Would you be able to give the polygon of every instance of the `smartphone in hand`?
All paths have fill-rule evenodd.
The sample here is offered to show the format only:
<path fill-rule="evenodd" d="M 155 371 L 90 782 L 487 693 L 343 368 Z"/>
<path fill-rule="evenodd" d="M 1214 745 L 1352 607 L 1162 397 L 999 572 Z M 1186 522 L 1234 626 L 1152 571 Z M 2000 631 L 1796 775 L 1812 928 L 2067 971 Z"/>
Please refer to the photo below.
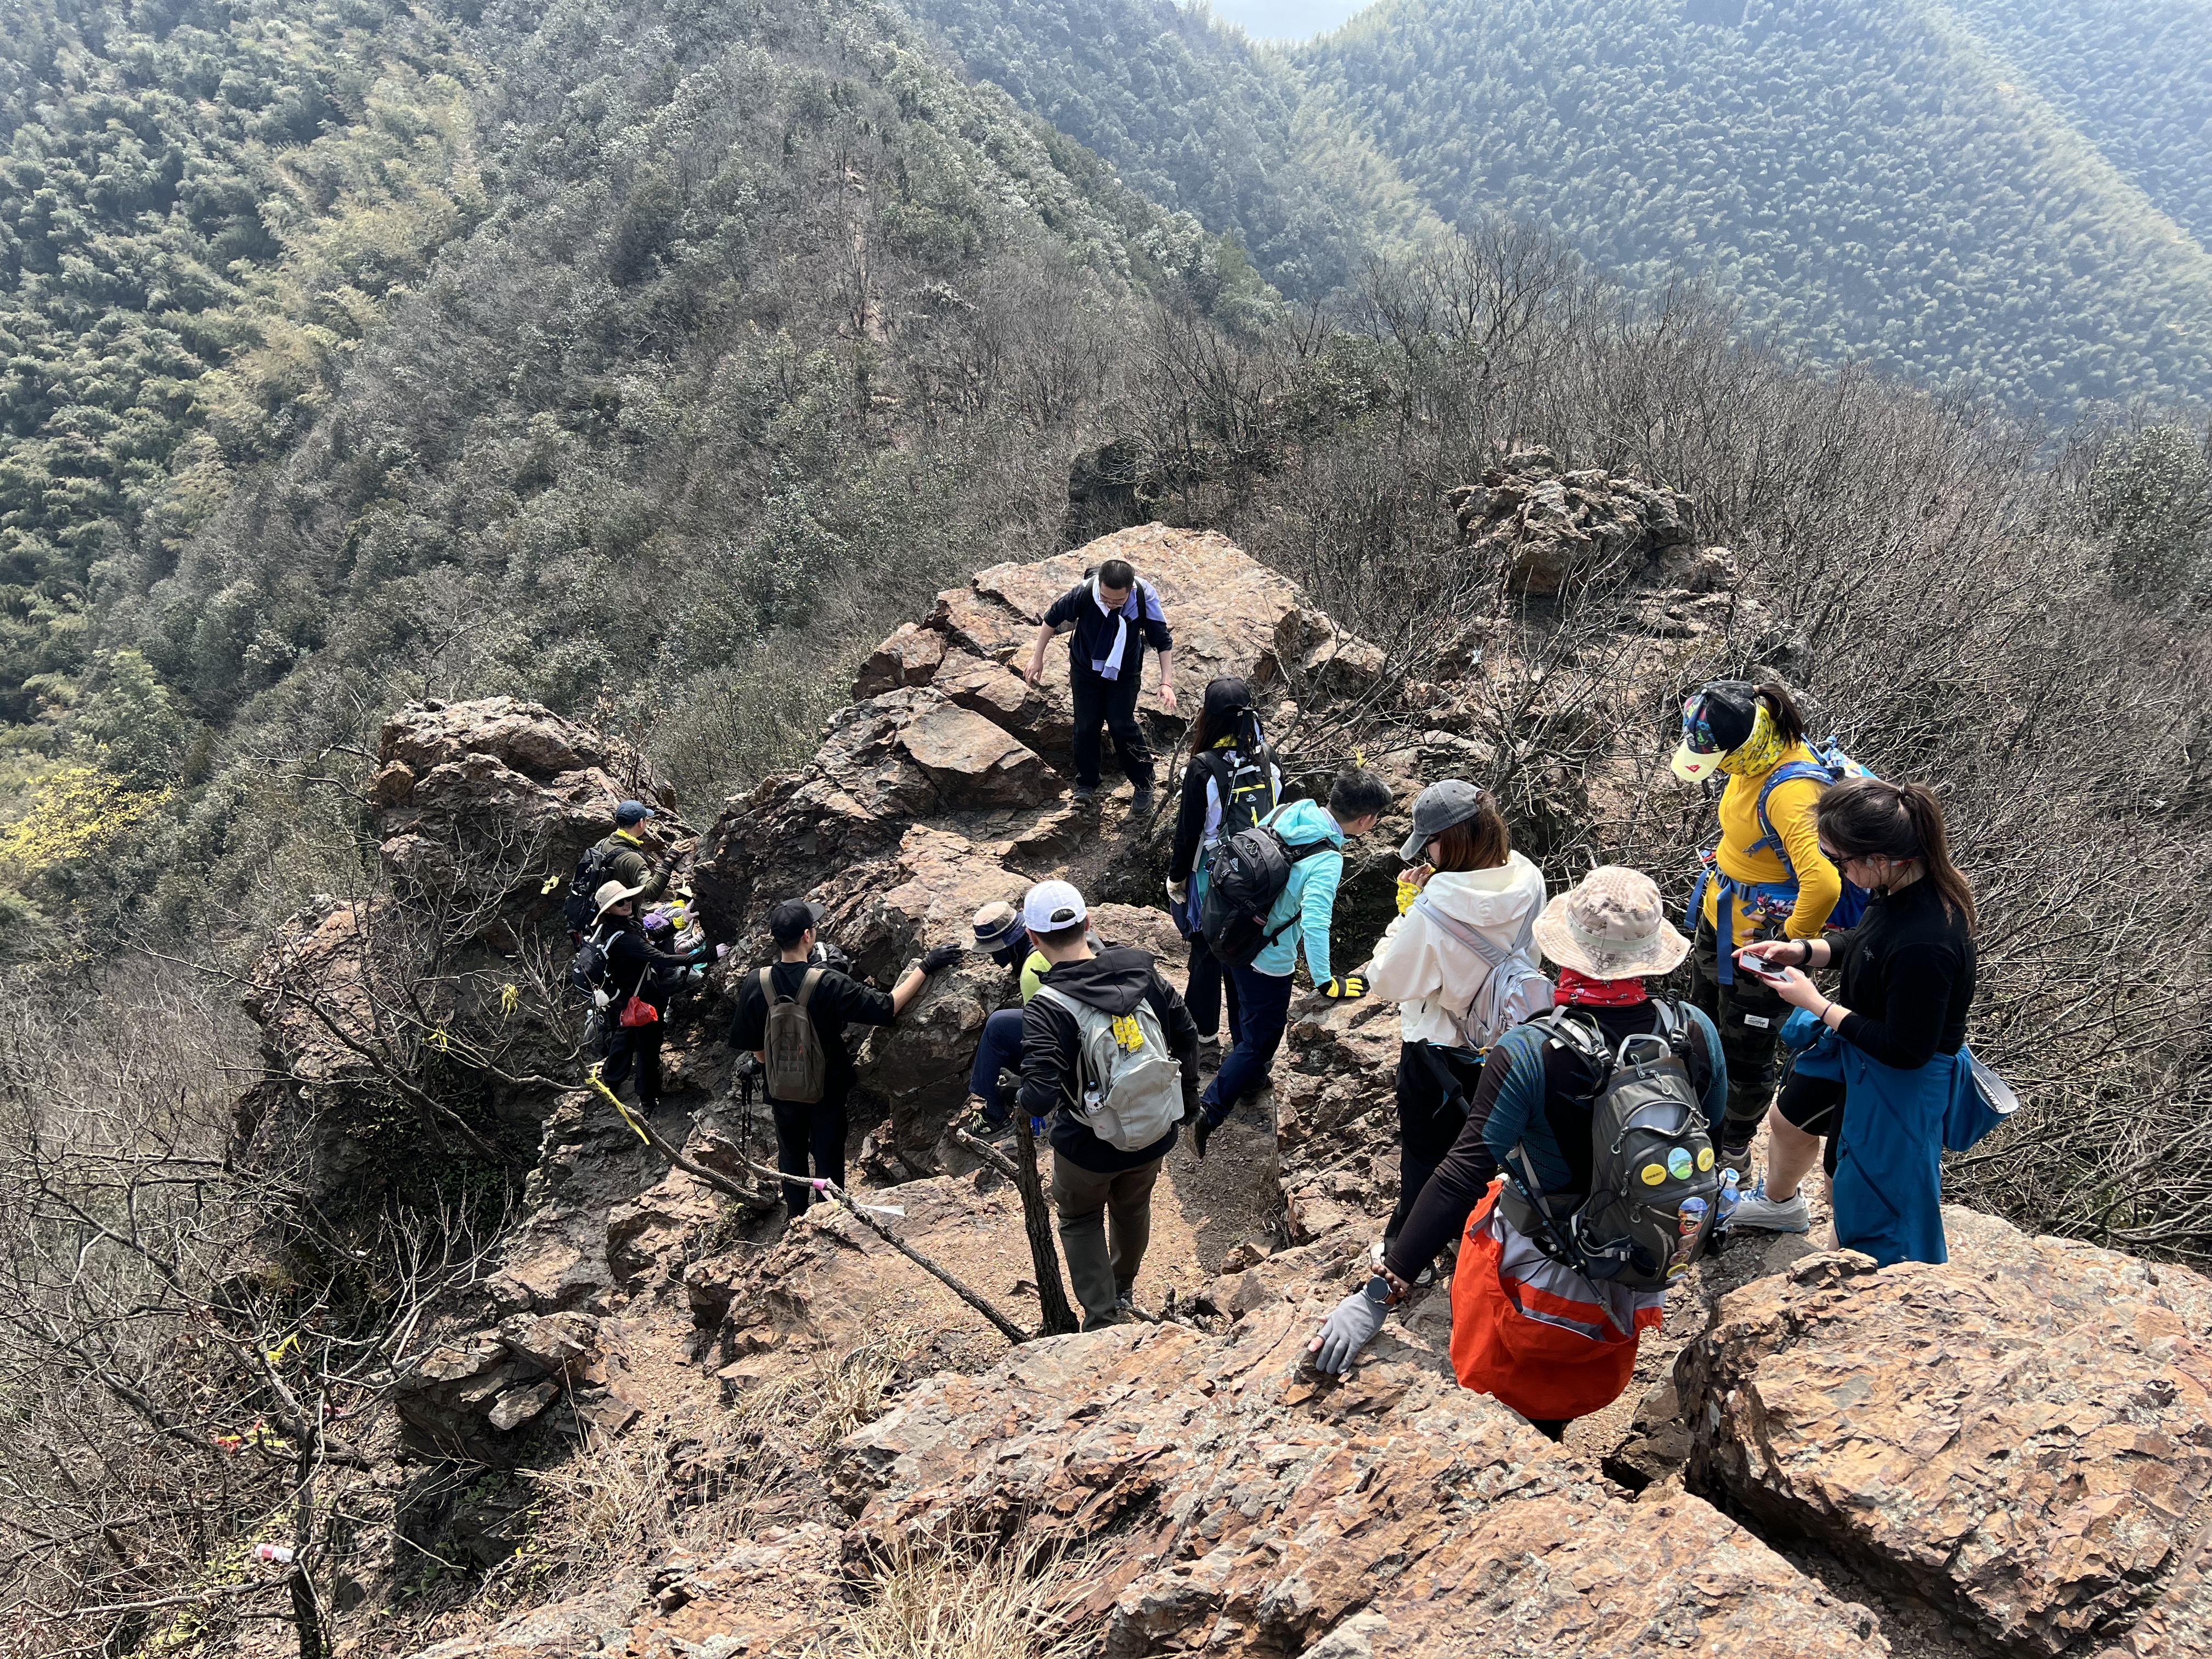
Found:
<path fill-rule="evenodd" d="M 1782 964 L 1773 963 L 1739 950 L 1735 957 L 1738 966 L 1745 971 L 1770 982 L 1780 983 L 1786 978 L 1787 969 Z"/>

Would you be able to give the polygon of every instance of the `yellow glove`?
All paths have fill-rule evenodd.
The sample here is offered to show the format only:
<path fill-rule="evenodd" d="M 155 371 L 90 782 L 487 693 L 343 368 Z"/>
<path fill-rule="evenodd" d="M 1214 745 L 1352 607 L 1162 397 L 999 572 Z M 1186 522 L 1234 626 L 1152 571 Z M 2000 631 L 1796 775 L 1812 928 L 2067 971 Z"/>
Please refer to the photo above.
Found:
<path fill-rule="evenodd" d="M 1333 1000 L 1357 1000 L 1367 994 L 1367 981 L 1364 977 L 1354 975 L 1334 976 L 1322 987 L 1323 994 Z"/>
<path fill-rule="evenodd" d="M 1397 879 L 1395 892 L 1396 912 L 1401 916 L 1407 914 L 1422 890 L 1420 886 L 1412 882 L 1402 874 Z"/>

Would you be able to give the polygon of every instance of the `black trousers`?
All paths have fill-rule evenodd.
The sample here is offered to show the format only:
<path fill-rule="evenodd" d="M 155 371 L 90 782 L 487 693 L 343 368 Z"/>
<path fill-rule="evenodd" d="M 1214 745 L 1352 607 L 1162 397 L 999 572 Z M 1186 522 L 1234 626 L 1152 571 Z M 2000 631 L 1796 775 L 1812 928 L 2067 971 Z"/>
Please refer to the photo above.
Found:
<path fill-rule="evenodd" d="M 1395 1097 L 1401 1137 L 1401 1191 L 1384 1233 L 1385 1241 L 1394 1241 L 1404 1226 L 1424 1186 L 1447 1157 L 1465 1126 L 1481 1072 L 1481 1062 L 1473 1056 L 1423 1043 L 1404 1042 L 1396 1073 Z"/>
<path fill-rule="evenodd" d="M 1222 1007 L 1225 996 L 1231 1040 L 1234 1042 L 1241 1034 L 1238 1000 L 1234 981 L 1212 951 L 1202 933 L 1194 933 L 1189 939 L 1189 965 L 1185 1001 L 1201 1037 L 1214 1037 L 1219 1034 Z"/>
<path fill-rule="evenodd" d="M 610 1090 L 617 1093 L 635 1068 L 638 1103 L 648 1115 L 659 1110 L 662 1082 L 661 1055 L 665 1022 L 656 1021 L 642 1026 L 630 1027 L 610 1024 L 600 1077 Z"/>
<path fill-rule="evenodd" d="M 1701 916 L 1693 942 L 1692 1002 L 1711 1018 L 1717 1030 L 1728 1073 L 1727 1115 L 1722 1139 L 1729 1147 L 1748 1144 L 1764 1121 L 1779 1077 L 1779 1042 L 1782 1027 L 1791 1009 L 1774 991 L 1756 978 L 1738 969 L 1731 984 L 1722 985 L 1717 978 L 1717 930 Z"/>
<path fill-rule="evenodd" d="M 1135 712 L 1141 688 L 1141 653 L 1133 644 L 1126 653 L 1138 659 L 1124 668 L 1120 678 L 1111 681 L 1080 667 L 1071 674 L 1074 713 L 1073 746 L 1080 785 L 1095 789 L 1101 783 L 1102 757 L 1101 726 L 1110 732 L 1122 771 L 1140 788 L 1151 787 L 1154 778 L 1153 760 Z"/>
<path fill-rule="evenodd" d="M 842 1188 L 846 1184 L 847 1088 L 826 1089 L 823 1101 L 811 1104 L 770 1101 L 778 1146 L 777 1167 L 782 1174 L 796 1179 L 785 1181 L 783 1193 L 789 1216 L 795 1217 L 804 1212 L 815 1200 L 814 1189 L 805 1183 L 810 1176 L 830 1180 Z"/>

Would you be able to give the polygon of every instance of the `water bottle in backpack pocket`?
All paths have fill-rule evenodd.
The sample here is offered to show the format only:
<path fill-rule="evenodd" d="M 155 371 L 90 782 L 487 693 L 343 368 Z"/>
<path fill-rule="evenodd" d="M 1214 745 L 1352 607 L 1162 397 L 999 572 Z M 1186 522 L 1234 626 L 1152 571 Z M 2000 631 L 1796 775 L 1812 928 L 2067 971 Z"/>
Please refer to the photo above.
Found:
<path fill-rule="evenodd" d="M 1084 1126 L 1099 1139 L 1123 1152 L 1139 1152 L 1158 1143 L 1181 1121 L 1183 1111 L 1181 1066 L 1170 1052 L 1161 1027 L 1149 1001 L 1140 1000 L 1131 1012 L 1116 1015 L 1071 997 L 1047 983 L 1036 994 L 1072 1014 L 1077 1024 L 1077 1094 L 1073 1109 Z"/>
<path fill-rule="evenodd" d="M 1533 1188 L 1517 1170 L 1528 1197 L 1513 1194 L 1506 1216 L 1534 1240 L 1589 1277 L 1637 1290 L 1660 1291 L 1703 1256 L 1719 1217 L 1723 1184 L 1705 1113 L 1683 1058 L 1690 1024 L 1679 1005 L 1655 999 L 1657 1031 L 1629 1036 L 1613 1049 L 1595 1025 L 1563 1009 L 1537 1022 L 1553 1040 L 1573 1050 L 1600 1080 L 1591 1096 L 1591 1180 L 1589 1195 L 1571 1217 L 1532 1211 Z"/>

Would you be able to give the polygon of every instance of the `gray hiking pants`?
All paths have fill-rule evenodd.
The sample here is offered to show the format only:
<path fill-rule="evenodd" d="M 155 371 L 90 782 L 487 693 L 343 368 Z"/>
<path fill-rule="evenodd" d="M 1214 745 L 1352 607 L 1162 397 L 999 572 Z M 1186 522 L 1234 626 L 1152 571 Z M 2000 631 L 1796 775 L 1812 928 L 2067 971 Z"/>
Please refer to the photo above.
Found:
<path fill-rule="evenodd" d="M 1055 1151 L 1053 1160 L 1052 1194 L 1059 1216 L 1059 1234 L 1074 1294 L 1084 1311 L 1086 1323 L 1113 1314 L 1120 1295 L 1130 1291 L 1149 1243 L 1151 1196 L 1164 1158 L 1128 1170 L 1111 1173 L 1093 1172 L 1071 1162 Z M 1111 1213 L 1111 1248 L 1107 1224 Z"/>

